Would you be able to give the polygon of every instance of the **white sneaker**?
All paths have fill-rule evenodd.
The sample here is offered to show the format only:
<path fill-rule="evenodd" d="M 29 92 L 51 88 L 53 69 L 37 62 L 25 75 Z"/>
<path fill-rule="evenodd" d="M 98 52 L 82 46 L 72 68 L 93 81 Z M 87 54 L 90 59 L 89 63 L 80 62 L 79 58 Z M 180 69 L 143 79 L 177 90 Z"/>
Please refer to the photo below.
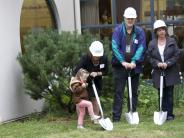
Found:
<path fill-rule="evenodd" d="M 99 120 L 97 119 L 95 120 L 93 120 L 94 125 L 95 124 L 99 124 Z"/>
<path fill-rule="evenodd" d="M 96 120 L 100 118 L 100 116 L 94 115 L 92 117 L 91 115 L 91 120 Z"/>
<path fill-rule="evenodd" d="M 85 129 L 82 125 L 78 125 L 77 128 L 78 129 Z"/>

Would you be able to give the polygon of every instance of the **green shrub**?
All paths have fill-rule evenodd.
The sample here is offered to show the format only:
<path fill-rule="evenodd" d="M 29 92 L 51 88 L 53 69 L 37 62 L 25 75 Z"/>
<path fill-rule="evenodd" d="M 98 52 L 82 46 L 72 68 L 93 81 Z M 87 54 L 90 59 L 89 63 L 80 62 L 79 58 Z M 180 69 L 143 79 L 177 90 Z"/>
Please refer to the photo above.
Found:
<path fill-rule="evenodd" d="M 184 104 L 184 91 L 183 93 L 184 88 L 184 84 L 182 83 L 183 84 L 176 85 L 174 89 L 174 105 L 177 107 L 182 107 Z"/>
<path fill-rule="evenodd" d="M 60 107 L 60 109 L 66 108 L 71 102 L 71 98 L 68 92 L 69 81 L 71 76 L 71 74 L 82 53 L 86 52 L 90 43 L 94 40 L 98 40 L 98 36 L 93 36 L 88 33 L 83 34 L 85 35 L 80 35 L 74 32 L 73 33 L 67 32 L 63 32 L 59 34 L 57 31 L 51 30 L 44 30 L 37 33 L 28 33 L 25 38 L 24 45 L 25 52 L 18 55 L 18 60 L 22 66 L 24 77 L 25 90 L 27 94 L 29 94 L 32 98 L 36 100 L 44 98 L 49 104 L 50 108 L 55 108 Z"/>
<path fill-rule="evenodd" d="M 151 83 L 145 80 L 141 80 L 140 82 L 139 91 L 138 104 L 138 108 L 142 108 L 141 109 L 144 114 L 153 114 L 153 111 L 160 109 L 157 107 L 159 107 L 158 102 L 158 94 L 157 90 L 153 87 Z"/>

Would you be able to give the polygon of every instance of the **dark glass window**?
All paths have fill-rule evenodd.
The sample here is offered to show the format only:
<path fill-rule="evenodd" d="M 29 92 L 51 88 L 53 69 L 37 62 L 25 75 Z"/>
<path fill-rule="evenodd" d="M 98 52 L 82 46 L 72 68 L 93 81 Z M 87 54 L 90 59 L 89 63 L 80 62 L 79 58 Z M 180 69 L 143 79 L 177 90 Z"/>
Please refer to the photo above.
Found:
<path fill-rule="evenodd" d="M 41 30 L 41 29 L 50 28 L 56 28 L 56 24 L 55 19 L 53 16 L 54 15 L 52 11 L 51 7 L 48 0 L 24 0 L 22 10 L 20 24 L 20 34 L 21 42 L 23 42 L 23 36 L 29 31 L 35 32 Z M 24 49 L 22 46 L 22 51 L 24 51 Z"/>

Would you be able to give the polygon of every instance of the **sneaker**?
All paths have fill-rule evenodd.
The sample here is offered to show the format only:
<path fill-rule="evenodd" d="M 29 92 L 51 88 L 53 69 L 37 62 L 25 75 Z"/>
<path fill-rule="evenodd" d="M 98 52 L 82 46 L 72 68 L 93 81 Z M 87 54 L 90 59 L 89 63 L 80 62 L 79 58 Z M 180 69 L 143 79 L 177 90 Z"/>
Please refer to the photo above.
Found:
<path fill-rule="evenodd" d="M 100 116 L 94 115 L 92 117 L 91 115 L 91 120 L 96 120 L 100 118 Z"/>
<path fill-rule="evenodd" d="M 85 129 L 82 125 L 78 125 L 77 128 L 78 129 Z"/>
<path fill-rule="evenodd" d="M 167 116 L 167 121 L 174 120 L 175 116 L 174 115 L 171 115 Z"/>
<path fill-rule="evenodd" d="M 99 124 L 99 120 L 97 119 L 95 120 L 93 120 L 94 125 L 95 124 Z"/>
<path fill-rule="evenodd" d="M 119 119 L 113 119 L 113 122 L 119 122 L 121 120 Z"/>
<path fill-rule="evenodd" d="M 113 117 L 112 120 L 114 122 L 119 122 L 120 121 L 120 117 Z"/>

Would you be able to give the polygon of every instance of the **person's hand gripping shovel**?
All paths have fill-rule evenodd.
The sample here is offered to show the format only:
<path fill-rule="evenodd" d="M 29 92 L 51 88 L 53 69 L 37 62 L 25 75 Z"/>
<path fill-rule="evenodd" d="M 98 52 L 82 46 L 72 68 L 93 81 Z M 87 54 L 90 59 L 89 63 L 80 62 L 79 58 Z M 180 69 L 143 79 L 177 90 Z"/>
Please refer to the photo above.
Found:
<path fill-rule="evenodd" d="M 125 117 L 128 123 L 131 124 L 139 124 L 139 119 L 138 112 L 133 112 L 132 101 L 132 92 L 131 77 L 131 71 L 132 70 L 128 69 L 128 88 L 129 96 L 130 110 L 128 113 L 125 113 Z"/>
<path fill-rule="evenodd" d="M 162 105 L 163 91 L 164 76 L 164 72 L 162 69 L 160 76 L 160 96 L 159 94 L 160 98 L 160 104 L 159 102 L 160 107 L 160 111 L 158 112 L 155 111 L 154 113 L 154 117 L 153 120 L 154 118 L 154 123 L 158 125 L 161 125 L 166 121 L 167 117 L 167 112 L 162 111 Z"/>

